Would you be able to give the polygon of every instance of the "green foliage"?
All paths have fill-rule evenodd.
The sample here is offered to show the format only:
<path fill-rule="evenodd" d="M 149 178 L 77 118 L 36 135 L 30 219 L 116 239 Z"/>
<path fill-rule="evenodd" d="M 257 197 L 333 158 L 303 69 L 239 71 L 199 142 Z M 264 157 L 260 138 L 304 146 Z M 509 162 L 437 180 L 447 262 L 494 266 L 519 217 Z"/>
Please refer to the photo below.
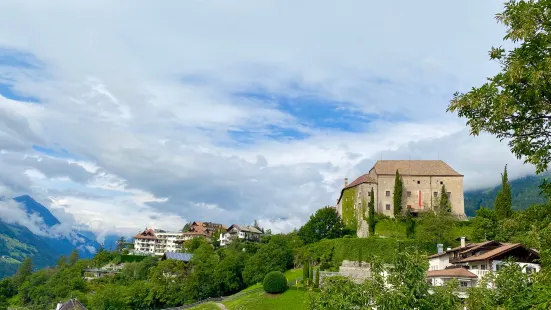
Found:
<path fill-rule="evenodd" d="M 21 286 L 26 279 L 26 278 L 32 274 L 33 265 L 31 257 L 27 257 L 20 266 L 15 276 L 14 277 L 14 282 L 16 286 Z"/>
<path fill-rule="evenodd" d="M 478 241 L 490 240 L 494 240 L 497 234 L 498 227 L 497 226 L 497 217 L 493 209 L 483 208 L 476 211 L 476 217 L 472 220 L 473 224 L 473 238 Z"/>
<path fill-rule="evenodd" d="M 104 250 L 100 249 L 92 259 L 92 263 L 94 267 L 101 267 L 107 264 L 113 260 L 116 256 L 117 255 L 113 253 L 103 249 Z"/>
<path fill-rule="evenodd" d="M 190 240 L 186 241 L 182 244 L 182 252 L 189 253 L 193 253 L 199 248 L 204 245 L 208 245 L 209 243 L 205 238 L 201 237 L 197 237 Z"/>
<path fill-rule="evenodd" d="M 405 224 L 406 228 L 406 237 L 409 238 L 413 238 L 415 237 L 416 221 L 414 220 L 410 210 L 408 209 L 406 212 L 404 219 Z"/>
<path fill-rule="evenodd" d="M 510 185 L 508 182 L 507 167 L 505 165 L 504 172 L 502 175 L 502 185 L 501 189 L 498 193 L 495 201 L 494 208 L 496 215 L 499 220 L 503 220 L 511 216 L 513 211 L 512 210 L 512 193 Z"/>
<path fill-rule="evenodd" d="M 344 227 L 341 219 L 335 208 L 325 207 L 316 211 L 315 215 L 311 215 L 309 220 L 305 225 L 301 227 L 298 233 L 305 243 L 313 243 L 325 238 L 330 239 L 342 237 Z"/>
<path fill-rule="evenodd" d="M 266 293 L 279 294 L 285 292 L 287 288 L 287 280 L 283 273 L 279 271 L 272 271 L 267 274 L 264 278 L 263 283 L 263 288 Z"/>
<path fill-rule="evenodd" d="M 207 244 L 204 244 L 194 251 L 194 255 L 191 260 L 193 267 L 193 271 L 188 278 L 185 290 L 186 295 L 192 300 L 201 300 L 211 296 L 215 296 L 218 292 L 218 285 L 213 281 L 207 281 L 207 279 L 214 279 L 215 277 L 214 271 L 219 261 L 219 257 L 215 254 L 211 245 Z"/>
<path fill-rule="evenodd" d="M 542 204 L 547 203 L 548 198 L 540 192 L 542 192 L 541 185 L 548 177 L 546 174 L 538 176 L 530 176 L 513 180 L 509 182 L 512 193 L 512 206 L 514 210 L 523 210 L 535 204 Z M 499 185 L 494 188 L 471 191 L 465 192 L 465 211 L 467 215 L 474 216 L 477 209 L 481 207 L 493 207 L 498 193 L 503 186 Z"/>
<path fill-rule="evenodd" d="M 439 213 L 450 213 L 452 210 L 451 202 L 449 200 L 445 186 L 446 185 L 442 185 L 441 191 L 439 199 L 438 210 Z"/>
<path fill-rule="evenodd" d="M 471 127 L 471 133 L 477 135 L 484 130 L 502 139 L 507 139 L 512 152 L 519 158 L 523 158 L 525 162 L 535 165 L 538 173 L 546 171 L 551 159 L 551 118 L 549 114 L 549 103 L 551 95 L 549 68 L 551 61 L 551 38 L 549 34 L 551 30 L 551 3 L 547 1 L 513 1 L 506 2 L 503 12 L 496 15 L 496 19 L 506 27 L 505 40 L 515 43 L 509 53 L 502 48 L 490 48 L 490 59 L 500 64 L 501 72 L 490 78 L 485 84 L 466 93 L 455 93 L 447 111 L 457 111 L 459 116 L 467 118 L 467 125 Z"/>
<path fill-rule="evenodd" d="M 375 236 L 375 230 L 377 221 L 375 215 L 375 208 L 374 195 L 374 191 L 372 187 L 370 194 L 369 211 L 368 225 L 369 227 L 369 235 L 371 236 Z"/>
<path fill-rule="evenodd" d="M 286 239 L 280 238 L 276 238 L 273 235 L 269 242 L 263 246 L 248 260 L 243 272 L 243 279 L 246 284 L 249 285 L 262 282 L 266 274 L 271 271 L 279 271 L 283 272 L 293 266 L 293 251 Z"/>
<path fill-rule="evenodd" d="M 401 178 L 398 170 L 396 170 L 395 182 L 394 186 L 393 199 L 393 212 L 395 217 L 396 217 L 401 214 L 402 208 L 403 185 L 403 182 Z"/>
<path fill-rule="evenodd" d="M 316 271 L 314 284 L 314 288 L 319 288 L 320 280 L 320 270 L 319 267 Z"/>
<path fill-rule="evenodd" d="M 182 230 L 182 232 L 189 232 L 193 223 L 191 222 L 189 222 L 185 224 Z"/>
<path fill-rule="evenodd" d="M 308 279 L 310 272 L 309 273 L 310 264 L 308 260 L 303 263 L 303 280 L 306 281 Z"/>
<path fill-rule="evenodd" d="M 342 203 L 342 217 L 343 225 L 348 229 L 356 231 L 358 228 L 358 222 L 357 213 L 355 209 L 356 201 L 356 187 L 352 187 L 343 190 L 343 193 L 341 199 Z"/>
<path fill-rule="evenodd" d="M 458 223 L 458 219 L 453 214 L 426 212 L 419 217 L 418 223 L 417 236 L 418 240 L 428 242 L 435 244 L 441 243 L 451 245 L 458 236 L 454 236 L 454 229 Z"/>
<path fill-rule="evenodd" d="M 69 266 L 73 266 L 80 258 L 80 256 L 77 250 L 75 248 L 70 254 L 67 260 L 67 262 Z"/>
<path fill-rule="evenodd" d="M 245 252 L 240 252 L 231 248 L 226 249 L 222 249 L 220 253 L 221 255 L 221 260 L 215 269 L 215 278 L 219 285 L 219 291 L 226 295 L 236 292 L 244 288 L 245 284 L 241 276 L 245 267 L 245 262 L 249 255 Z"/>

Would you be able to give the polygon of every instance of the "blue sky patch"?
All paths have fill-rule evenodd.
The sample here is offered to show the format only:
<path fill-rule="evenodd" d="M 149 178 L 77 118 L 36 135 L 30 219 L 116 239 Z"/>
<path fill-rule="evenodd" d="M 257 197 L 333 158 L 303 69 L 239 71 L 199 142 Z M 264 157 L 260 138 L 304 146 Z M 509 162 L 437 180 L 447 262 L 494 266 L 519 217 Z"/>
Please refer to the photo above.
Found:
<path fill-rule="evenodd" d="M 31 95 L 19 91 L 15 86 L 16 81 L 14 77 L 9 73 L 10 69 L 25 70 L 39 70 L 41 67 L 40 61 L 32 54 L 8 48 L 0 47 L 0 94 L 4 97 L 12 100 L 28 102 L 39 102 L 39 99 Z M 4 72 L 3 68 L 9 69 Z"/>
<path fill-rule="evenodd" d="M 73 154 L 72 154 L 65 149 L 61 148 L 48 148 L 36 145 L 33 145 L 32 148 L 36 151 L 52 157 L 69 159 L 73 159 L 77 160 L 80 159 L 79 157 Z"/>

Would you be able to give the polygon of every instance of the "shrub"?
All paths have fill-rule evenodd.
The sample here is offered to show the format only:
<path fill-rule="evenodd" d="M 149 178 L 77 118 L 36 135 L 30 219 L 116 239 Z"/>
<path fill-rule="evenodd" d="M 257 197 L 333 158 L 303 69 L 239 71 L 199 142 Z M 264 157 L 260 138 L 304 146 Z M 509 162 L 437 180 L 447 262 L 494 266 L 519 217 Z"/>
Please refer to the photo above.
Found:
<path fill-rule="evenodd" d="M 264 279 L 263 284 L 264 291 L 267 293 L 274 293 L 272 294 L 283 293 L 287 288 L 287 280 L 283 273 L 279 271 L 272 271 L 267 274 Z"/>

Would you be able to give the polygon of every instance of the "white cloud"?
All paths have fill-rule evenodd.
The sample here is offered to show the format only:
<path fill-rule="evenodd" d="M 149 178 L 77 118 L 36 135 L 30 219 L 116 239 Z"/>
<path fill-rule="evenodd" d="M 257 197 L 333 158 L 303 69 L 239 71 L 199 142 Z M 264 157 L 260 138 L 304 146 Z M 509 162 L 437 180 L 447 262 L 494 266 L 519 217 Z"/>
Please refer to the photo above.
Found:
<path fill-rule="evenodd" d="M 55 200 L 50 208 L 72 215 L 71 225 L 88 225 L 101 234 L 110 232 L 131 233 L 146 226 L 179 229 L 187 219 L 247 223 L 257 218 L 279 231 L 297 227 L 317 208 L 334 203 L 344 177 L 364 173 L 375 158 L 391 156 L 430 158 L 440 156 L 465 175 L 466 188 L 492 185 L 506 162 L 511 164 L 511 174 L 520 176 L 532 172 L 511 156 L 506 146 L 488 137 L 469 138 L 464 130 L 464 121 L 444 112 L 452 93 L 478 84 L 498 69 L 487 58 L 487 50 L 503 38 L 503 29 L 492 18 L 501 8 L 501 1 L 464 1 L 459 3 L 395 1 L 380 2 L 350 1 L 337 5 L 328 1 L 246 1 L 235 2 L 205 1 L 167 1 L 163 3 L 96 1 L 5 2 L 0 5 L 0 52 L 32 61 L 32 66 L 15 66 L 0 59 L 0 82 L 9 81 L 13 89 L 40 100 L 40 105 L 0 98 L 0 166 L 10 172 L 0 178 L 0 187 L 11 194 L 28 193 Z M 67 151 L 72 158 L 53 158 L 32 150 L 33 145 Z M 274 128 L 300 133 L 304 138 L 273 138 Z M 249 142 L 241 142 L 240 137 L 250 135 Z"/>

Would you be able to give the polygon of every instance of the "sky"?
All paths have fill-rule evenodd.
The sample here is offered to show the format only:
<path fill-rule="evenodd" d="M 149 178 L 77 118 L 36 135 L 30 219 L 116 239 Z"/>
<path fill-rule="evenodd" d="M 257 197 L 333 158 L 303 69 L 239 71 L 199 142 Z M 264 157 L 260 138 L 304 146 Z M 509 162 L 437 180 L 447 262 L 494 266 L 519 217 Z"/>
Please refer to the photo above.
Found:
<path fill-rule="evenodd" d="M 279 233 L 300 227 L 317 208 L 335 204 L 346 176 L 351 180 L 367 172 L 377 159 L 442 159 L 465 176 L 465 190 L 498 185 L 504 165 L 508 164 L 510 179 L 533 174 L 535 169 L 512 156 L 507 145 L 490 135 L 470 136 L 464 120 L 446 110 L 453 93 L 468 91 L 499 71 L 499 66 L 489 60 L 488 52 L 492 46 L 508 45 L 502 41 L 506 30 L 493 18 L 503 7 L 502 0 L 413 1 L 405 0 L 379 1 L 196 0 L 180 1 L 7 1 L 0 2 L 0 196 L 30 195 L 48 207 L 63 222 L 103 234 L 133 234 L 146 227 L 174 230 L 193 220 L 248 224 L 256 220 L 263 226 Z"/>

